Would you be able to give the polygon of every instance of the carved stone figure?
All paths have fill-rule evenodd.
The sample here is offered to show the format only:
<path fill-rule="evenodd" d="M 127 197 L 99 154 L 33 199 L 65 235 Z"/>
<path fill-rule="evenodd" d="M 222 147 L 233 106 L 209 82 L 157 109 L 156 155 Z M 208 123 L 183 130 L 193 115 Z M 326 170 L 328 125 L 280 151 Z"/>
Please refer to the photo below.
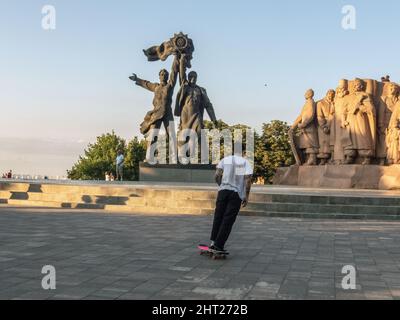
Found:
<path fill-rule="evenodd" d="M 325 98 L 317 102 L 316 106 L 317 112 L 318 134 L 319 148 L 319 152 L 317 156 L 320 161 L 320 165 L 325 165 L 331 156 L 330 133 L 331 129 L 331 125 L 334 111 L 334 104 L 335 90 L 329 90 L 326 95 Z"/>
<path fill-rule="evenodd" d="M 154 109 L 147 113 L 143 122 L 142 122 L 140 130 L 142 134 L 146 135 L 150 129 L 159 129 L 163 123 L 168 135 L 170 122 L 174 121 L 171 105 L 174 88 L 177 80 L 177 75 L 179 71 L 179 61 L 177 57 L 175 57 L 172 68 L 170 77 L 167 70 L 163 69 L 159 72 L 160 83 L 154 83 L 138 78 L 135 73 L 129 78 L 138 85 L 154 93 L 153 103 Z"/>
<path fill-rule="evenodd" d="M 201 131 L 204 127 L 204 123 L 203 118 L 206 110 L 212 122 L 216 123 L 217 121 L 213 106 L 209 99 L 205 89 L 197 85 L 197 72 L 191 71 L 188 75 L 188 79 L 184 76 L 183 82 L 177 96 L 174 115 L 180 117 L 180 123 L 179 128 L 180 130 L 191 129 L 195 131 L 200 139 L 201 135 Z"/>
<path fill-rule="evenodd" d="M 333 151 L 332 159 L 334 164 L 341 164 L 345 161 L 344 150 L 344 145 L 349 139 L 348 131 L 343 128 L 342 121 L 345 107 L 348 101 L 348 97 L 349 93 L 348 88 L 348 84 L 347 80 L 341 80 L 336 90 L 335 98 L 334 103 L 334 111 L 331 128 L 330 140 L 331 148 Z"/>
<path fill-rule="evenodd" d="M 393 109 L 393 112 L 389 123 L 388 128 L 386 139 L 387 147 L 387 160 L 388 164 L 396 164 L 400 163 L 400 101 L 397 101 Z"/>
<path fill-rule="evenodd" d="M 387 150 L 386 137 L 389 124 L 392 114 L 394 107 L 399 99 L 398 94 L 399 87 L 394 83 L 390 83 L 388 86 L 388 94 L 380 98 L 378 109 L 377 124 L 378 133 L 377 140 L 377 157 L 380 164 L 384 166 L 387 154 Z"/>
<path fill-rule="evenodd" d="M 349 132 L 350 140 L 348 144 L 344 145 L 345 157 L 345 164 L 353 164 L 357 156 L 362 157 L 364 165 L 371 163 L 371 158 L 375 156 L 376 136 L 376 116 L 375 105 L 374 107 L 372 96 L 365 92 L 365 83 L 360 79 L 355 79 L 354 84 L 354 92 L 350 95 L 348 103 L 345 107 L 342 123 Z"/>
<path fill-rule="evenodd" d="M 159 72 L 160 83 L 154 83 L 138 78 L 135 73 L 129 78 L 138 85 L 150 91 L 154 92 L 153 105 L 153 110 L 148 112 L 140 126 L 141 133 L 146 136 L 147 143 L 146 160 L 147 161 L 152 158 L 152 150 L 158 140 L 159 130 L 162 124 L 164 124 L 167 138 L 172 132 L 173 142 L 175 141 L 175 132 L 174 119 L 171 106 L 172 104 L 172 97 L 177 80 L 177 76 L 179 71 L 179 60 L 176 55 L 172 67 L 172 68 L 170 77 L 167 70 L 163 69 Z M 170 147 L 170 158 L 172 162 L 175 157 L 175 149 Z"/>
<path fill-rule="evenodd" d="M 310 89 L 306 91 L 305 96 L 306 101 L 300 114 L 293 124 L 290 130 L 292 132 L 298 128 L 300 130 L 300 134 L 298 144 L 298 148 L 302 150 L 306 157 L 307 158 L 306 165 L 317 165 L 317 156 L 319 148 L 316 121 L 316 105 L 314 99 L 314 91 Z"/>

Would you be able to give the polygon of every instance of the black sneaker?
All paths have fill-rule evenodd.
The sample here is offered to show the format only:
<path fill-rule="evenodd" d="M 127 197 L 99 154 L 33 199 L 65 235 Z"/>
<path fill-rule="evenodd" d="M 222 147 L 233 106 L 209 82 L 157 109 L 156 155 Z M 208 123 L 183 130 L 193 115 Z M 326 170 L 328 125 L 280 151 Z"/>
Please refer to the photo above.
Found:
<path fill-rule="evenodd" d="M 209 251 L 216 254 L 223 254 L 227 252 L 226 250 L 219 248 L 216 246 L 214 245 L 209 247 Z"/>

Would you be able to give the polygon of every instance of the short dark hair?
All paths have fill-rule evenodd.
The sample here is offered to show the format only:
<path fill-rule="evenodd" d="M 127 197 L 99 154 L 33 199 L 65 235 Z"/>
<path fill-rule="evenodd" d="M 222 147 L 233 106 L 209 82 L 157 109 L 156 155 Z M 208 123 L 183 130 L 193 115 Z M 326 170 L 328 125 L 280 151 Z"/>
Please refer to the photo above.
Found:
<path fill-rule="evenodd" d="M 169 75 L 168 71 L 165 69 L 161 69 L 159 73 L 160 76 L 162 72 L 167 73 L 165 74 Z"/>
<path fill-rule="evenodd" d="M 189 78 L 193 76 L 195 76 L 197 79 L 197 73 L 194 71 L 190 71 L 188 75 L 188 79 Z"/>

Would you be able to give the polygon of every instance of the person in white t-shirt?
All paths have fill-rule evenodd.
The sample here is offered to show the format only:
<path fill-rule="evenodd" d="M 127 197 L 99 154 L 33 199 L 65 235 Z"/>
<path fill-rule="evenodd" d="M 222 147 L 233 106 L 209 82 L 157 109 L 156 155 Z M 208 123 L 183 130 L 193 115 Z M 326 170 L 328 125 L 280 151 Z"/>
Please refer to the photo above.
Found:
<path fill-rule="evenodd" d="M 245 207 L 248 202 L 252 179 L 253 169 L 249 161 L 238 154 L 226 157 L 220 161 L 217 167 L 215 178 L 219 188 L 216 204 L 213 226 L 211 234 L 211 241 L 210 250 L 216 252 L 223 252 L 225 244 L 230 234 L 237 216 L 240 210 L 241 206 Z"/>

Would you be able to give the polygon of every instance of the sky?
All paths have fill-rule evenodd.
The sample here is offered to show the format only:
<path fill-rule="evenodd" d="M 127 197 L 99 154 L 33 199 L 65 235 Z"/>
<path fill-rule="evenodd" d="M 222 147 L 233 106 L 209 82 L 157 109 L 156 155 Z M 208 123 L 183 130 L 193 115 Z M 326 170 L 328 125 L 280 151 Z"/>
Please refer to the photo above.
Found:
<path fill-rule="evenodd" d="M 140 77 L 152 81 L 158 81 L 158 73 L 161 68 L 171 69 L 172 58 L 162 62 L 148 62 L 141 49 L 159 44 L 181 31 L 189 35 L 195 46 L 192 69 L 198 72 L 198 84 L 206 89 L 218 118 L 230 124 L 246 124 L 259 130 L 263 123 L 276 119 L 292 122 L 301 110 L 305 90 L 313 87 L 317 99 L 322 98 L 328 89 L 336 87 L 340 79 L 357 77 L 377 79 L 388 73 L 393 81 L 400 81 L 398 57 L 400 46 L 398 39 L 400 2 L 396 0 L 377 1 L 371 0 L 324 1 L 316 0 L 297 1 L 293 0 L 270 1 L 266 0 L 141 1 L 131 0 L 0 0 L 0 120 L 0 173 L 10 169 L 17 173 L 63 176 L 82 153 L 89 142 L 94 142 L 97 136 L 113 130 L 127 140 L 140 135 L 139 126 L 148 110 L 152 109 L 152 93 L 134 85 L 127 77 L 134 72 Z M 56 8 L 56 30 L 42 29 L 42 7 L 50 4 Z M 342 28 L 342 7 L 351 4 L 356 10 L 356 29 L 346 30 Z"/>

